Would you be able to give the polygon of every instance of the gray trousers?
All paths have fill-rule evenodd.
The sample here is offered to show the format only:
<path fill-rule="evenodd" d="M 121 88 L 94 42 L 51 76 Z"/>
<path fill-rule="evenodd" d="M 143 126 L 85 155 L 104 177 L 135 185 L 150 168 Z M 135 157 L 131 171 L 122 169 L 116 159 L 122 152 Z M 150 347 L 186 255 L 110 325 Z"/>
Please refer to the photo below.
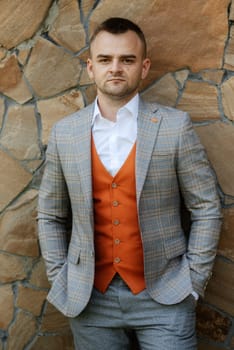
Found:
<path fill-rule="evenodd" d="M 78 317 L 69 319 L 74 339 L 76 350 L 128 350 L 133 349 L 131 342 L 131 334 L 134 332 L 141 350 L 197 350 L 195 328 L 195 312 L 196 302 L 192 294 L 180 303 L 173 305 L 163 305 L 156 302 L 150 297 L 146 290 L 136 295 L 133 294 L 121 278 L 117 275 L 113 280 L 108 289 L 104 294 L 94 289 L 90 300 L 86 308 Z"/>

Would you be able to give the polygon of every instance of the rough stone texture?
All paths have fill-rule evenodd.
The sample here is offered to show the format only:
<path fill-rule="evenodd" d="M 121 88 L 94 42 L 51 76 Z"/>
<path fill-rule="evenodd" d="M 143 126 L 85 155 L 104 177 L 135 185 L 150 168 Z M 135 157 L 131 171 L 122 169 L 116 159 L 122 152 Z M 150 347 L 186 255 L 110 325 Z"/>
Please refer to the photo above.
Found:
<path fill-rule="evenodd" d="M 14 306 L 13 305 L 13 300 L 14 300 L 12 287 L 9 285 L 2 285 L 4 286 L 0 286 L 0 311 L 1 309 L 0 316 L 0 329 L 6 330 L 11 321 L 13 317 Z"/>
<path fill-rule="evenodd" d="M 229 179 L 233 179 L 234 171 L 234 162 L 233 164 L 234 154 L 233 142 L 234 136 L 234 128 L 226 124 L 219 122 L 210 125 L 197 127 L 196 130 L 200 137 L 201 141 L 207 150 L 208 156 L 217 174 L 219 183 L 224 193 L 234 197 L 234 182 Z"/>
<path fill-rule="evenodd" d="M 73 350 L 74 348 L 72 337 L 72 333 L 68 333 L 68 335 L 60 336 L 50 336 L 44 337 L 46 336 L 41 336 L 37 338 L 34 344 L 30 349 L 33 350 Z"/>
<path fill-rule="evenodd" d="M 234 26 L 232 26 L 230 32 L 230 37 L 229 39 L 227 48 L 226 53 L 224 57 L 224 68 L 232 70 L 234 70 Z"/>
<path fill-rule="evenodd" d="M 232 1 L 230 9 L 230 12 L 229 19 L 233 21 L 234 19 L 234 2 Z"/>
<path fill-rule="evenodd" d="M 234 229 L 233 231 L 234 225 L 234 208 L 228 208 L 223 210 L 223 221 L 221 235 L 219 244 L 218 249 L 218 254 L 219 254 L 226 257 L 234 262 Z"/>
<path fill-rule="evenodd" d="M 36 214 L 37 200 L 37 190 L 30 190 L 21 196 L 17 202 L 9 207 L 0 218 L 0 249 L 10 253 L 13 253 L 28 256 L 34 256 L 34 257 L 39 255 L 39 250 L 37 232 Z"/>
<path fill-rule="evenodd" d="M 18 280 L 23 280 L 27 276 L 25 263 L 24 258 L 13 255 L 8 254 L 1 252 L 0 255 L 0 267 L 1 265 L 0 274 L 0 283 L 7 283 L 12 282 Z"/>
<path fill-rule="evenodd" d="M 222 99 L 224 110 L 225 115 L 231 120 L 234 121 L 234 98 L 233 100 L 234 92 L 234 77 L 232 77 L 224 82 L 222 85 L 221 89 L 222 93 Z"/>
<path fill-rule="evenodd" d="M 213 271 L 213 276 L 209 282 L 206 292 L 206 301 L 216 306 L 220 309 L 226 312 L 230 315 L 234 316 L 234 264 L 227 260 L 221 258 L 217 258 Z"/>
<path fill-rule="evenodd" d="M 49 303 L 47 303 L 46 311 L 42 320 L 41 331 L 44 332 L 64 332 L 68 331 L 69 327 L 69 324 L 68 319 L 55 309 L 54 306 Z"/>
<path fill-rule="evenodd" d="M 42 128 L 42 140 L 43 144 L 47 144 L 52 125 L 59 120 L 66 116 L 75 112 L 84 106 L 84 101 L 82 95 L 80 91 L 73 90 L 66 94 L 51 99 L 38 101 L 37 106 L 38 106 L 38 110 L 41 116 Z"/>
<path fill-rule="evenodd" d="M 18 62 L 22 65 L 24 65 L 26 62 L 30 53 L 31 49 L 32 48 L 27 48 L 23 49 L 20 49 L 18 52 L 17 59 L 18 57 Z"/>
<path fill-rule="evenodd" d="M 178 96 L 178 86 L 175 80 L 172 75 L 172 74 L 168 73 L 157 82 L 141 94 L 147 101 L 152 102 L 157 102 L 163 105 L 167 105 L 173 107 L 177 104 L 176 103 Z"/>
<path fill-rule="evenodd" d="M 29 341 L 34 334 L 36 330 L 36 321 L 33 316 L 25 312 L 20 310 L 16 315 L 16 319 L 9 329 L 9 339 L 7 347 L 7 350 L 13 350 L 20 349 L 18 350 L 24 349 L 25 346 Z"/>
<path fill-rule="evenodd" d="M 78 58 L 72 56 L 63 49 L 57 47 L 47 40 L 40 38 L 34 47 L 25 71 L 25 75 L 32 87 L 38 97 L 49 97 L 75 86 L 78 82 L 81 69 Z"/>
<path fill-rule="evenodd" d="M 31 38 L 37 30 L 41 24 L 48 10 L 52 0 L 14 0 L 14 2 L 10 2 L 7 0 L 1 0 L 0 25 L 0 46 L 3 46 L 9 49 L 17 45 L 23 41 Z"/>
<path fill-rule="evenodd" d="M 193 81 L 187 81 L 185 89 L 179 102 L 177 106 L 180 109 L 189 113 L 193 121 L 215 120 L 220 118 L 220 114 L 218 104 L 218 92 L 216 87 L 211 85 L 207 82 Z"/>
<path fill-rule="evenodd" d="M 187 79 L 189 74 L 189 70 L 185 69 L 184 70 L 180 70 L 177 72 L 175 72 L 175 78 L 181 88 L 183 88 L 185 83 Z"/>
<path fill-rule="evenodd" d="M 18 296 L 16 306 L 29 312 L 36 316 L 39 316 L 42 310 L 42 307 L 44 303 L 46 298 L 47 292 L 45 291 L 36 290 L 31 288 L 20 285 L 18 289 Z"/>
<path fill-rule="evenodd" d="M 50 286 L 50 285 L 47 278 L 46 273 L 44 261 L 42 258 L 34 265 L 29 283 L 34 286 L 41 288 L 49 288 Z"/>
<path fill-rule="evenodd" d="M 85 34 L 83 26 L 81 22 L 79 9 L 77 0 L 61 0 L 58 4 L 59 8 L 59 12 L 57 17 L 53 24 L 51 29 L 49 32 L 50 37 L 56 42 L 70 50 L 74 52 L 79 51 L 81 47 L 85 46 Z"/>
<path fill-rule="evenodd" d="M 5 109 L 4 103 L 4 99 L 1 99 L 0 97 L 0 130 L 2 126 L 3 117 Z"/>
<path fill-rule="evenodd" d="M 204 81 L 212 82 L 216 84 L 220 84 L 222 81 L 224 75 L 224 71 L 222 70 L 206 70 L 202 72 L 201 71 L 201 75 Z"/>
<path fill-rule="evenodd" d="M 0 63 L 0 92 L 13 99 L 20 103 L 24 103 L 32 98 L 32 96 L 27 86 L 23 76 L 20 70 L 17 59 L 14 54 Z"/>
<path fill-rule="evenodd" d="M 149 55 L 152 59 L 152 68 L 148 82 L 170 71 L 174 71 L 188 66 L 192 71 L 197 72 L 203 69 L 208 69 L 221 68 L 223 53 L 226 37 L 228 33 L 228 26 L 227 7 L 230 1 L 228 0 L 216 0 L 215 7 L 213 0 L 209 0 L 205 1 L 201 0 L 190 2 L 189 7 L 186 0 L 177 1 L 165 0 L 152 1 L 150 0 L 140 1 L 134 0 L 128 3 L 124 0 L 120 0 L 113 5 L 112 0 L 102 0 L 90 18 L 92 30 L 94 24 L 99 22 L 111 16 L 124 16 L 134 21 L 137 19 L 137 23 L 141 26 L 148 39 Z"/>
<path fill-rule="evenodd" d="M 231 324 L 231 320 L 226 317 L 225 317 L 220 313 L 216 311 L 211 309 L 210 307 L 202 304 L 199 304 L 197 308 L 197 330 L 198 336 L 200 335 L 205 336 L 210 339 L 216 341 L 220 342 L 224 342 L 225 339 L 229 331 Z"/>
<path fill-rule="evenodd" d="M 3 131 L 0 138 L 0 142 L 4 147 L 10 151 L 12 155 L 18 159 L 23 160 L 39 158 L 41 153 L 39 148 L 38 141 L 38 133 L 37 124 L 35 116 L 34 106 L 32 105 L 22 106 L 18 105 L 14 105 L 9 107 L 5 124 Z"/>
<path fill-rule="evenodd" d="M 22 168 L 18 162 L 14 160 L 10 157 L 4 152 L 0 150 L 0 159 L 1 169 L 7 169 L 7 171 L 0 171 L 0 194 L 1 192 L 0 201 L 0 211 L 21 192 L 28 184 L 31 181 L 32 175 L 27 172 Z"/>

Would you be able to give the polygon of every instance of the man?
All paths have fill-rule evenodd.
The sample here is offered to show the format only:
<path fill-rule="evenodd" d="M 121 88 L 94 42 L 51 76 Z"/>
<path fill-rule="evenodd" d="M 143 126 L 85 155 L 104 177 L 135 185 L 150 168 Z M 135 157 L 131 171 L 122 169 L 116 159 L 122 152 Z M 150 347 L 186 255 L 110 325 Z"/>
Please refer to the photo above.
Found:
<path fill-rule="evenodd" d="M 69 318 L 77 350 L 124 350 L 130 347 L 129 332 L 135 332 L 141 350 L 196 350 L 195 321 L 195 309 L 197 296 L 203 296 L 215 256 L 220 227 L 220 207 L 214 176 L 187 114 L 178 110 L 144 102 L 139 96 L 138 91 L 141 80 L 146 77 L 150 67 L 150 61 L 146 56 L 146 45 L 144 36 L 139 27 L 126 19 L 110 17 L 97 28 L 90 41 L 90 57 L 87 62 L 88 75 L 97 85 L 97 99 L 93 104 L 57 123 L 53 128 L 47 151 L 47 160 L 39 197 L 39 234 L 42 254 L 46 262 L 48 276 L 52 286 L 47 299 Z M 191 226 L 188 240 L 181 227 L 180 195 L 191 214 Z M 71 218 L 71 236 L 68 235 Z"/>

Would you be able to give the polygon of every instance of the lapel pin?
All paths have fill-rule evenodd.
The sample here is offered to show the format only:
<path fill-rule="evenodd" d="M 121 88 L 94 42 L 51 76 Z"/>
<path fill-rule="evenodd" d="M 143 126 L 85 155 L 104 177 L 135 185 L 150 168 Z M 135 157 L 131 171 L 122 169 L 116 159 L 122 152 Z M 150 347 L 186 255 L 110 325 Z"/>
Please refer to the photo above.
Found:
<path fill-rule="evenodd" d="M 153 123 L 157 123 L 158 121 L 159 120 L 155 117 L 152 117 L 151 120 Z"/>

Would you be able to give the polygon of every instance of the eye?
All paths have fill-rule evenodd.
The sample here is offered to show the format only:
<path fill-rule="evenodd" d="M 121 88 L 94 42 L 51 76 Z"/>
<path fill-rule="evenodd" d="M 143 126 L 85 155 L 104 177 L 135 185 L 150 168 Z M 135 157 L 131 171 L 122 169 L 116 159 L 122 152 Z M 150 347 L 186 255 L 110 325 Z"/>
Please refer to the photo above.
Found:
<path fill-rule="evenodd" d="M 99 63 L 103 64 L 107 64 L 111 61 L 110 60 L 109 58 L 102 57 L 104 58 L 100 58 L 98 61 Z"/>
<path fill-rule="evenodd" d="M 133 58 L 126 57 L 122 59 L 122 62 L 125 64 L 129 65 L 134 63 L 135 61 L 135 59 Z"/>

